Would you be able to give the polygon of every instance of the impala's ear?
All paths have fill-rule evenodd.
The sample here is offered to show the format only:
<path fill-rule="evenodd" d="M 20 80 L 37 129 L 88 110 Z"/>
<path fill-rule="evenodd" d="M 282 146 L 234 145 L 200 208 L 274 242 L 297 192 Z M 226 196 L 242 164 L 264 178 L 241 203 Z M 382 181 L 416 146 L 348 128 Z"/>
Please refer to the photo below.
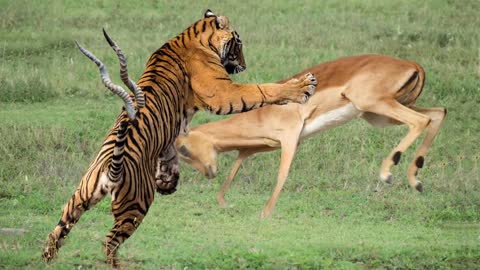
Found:
<path fill-rule="evenodd" d="M 204 14 L 204 18 L 215 17 L 216 15 L 209 9 L 207 9 Z"/>
<path fill-rule="evenodd" d="M 181 145 L 178 149 L 178 152 L 183 156 L 189 158 L 191 158 L 191 154 L 187 147 L 185 145 Z"/>

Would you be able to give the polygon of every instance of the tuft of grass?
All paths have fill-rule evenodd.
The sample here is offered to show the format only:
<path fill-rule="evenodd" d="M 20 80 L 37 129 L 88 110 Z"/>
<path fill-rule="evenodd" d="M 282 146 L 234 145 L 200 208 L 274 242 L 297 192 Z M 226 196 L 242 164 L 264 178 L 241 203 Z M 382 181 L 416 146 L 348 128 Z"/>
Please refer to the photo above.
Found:
<path fill-rule="evenodd" d="M 37 75 L 30 76 L 21 78 L 17 78 L 13 81 L 6 78 L 0 77 L 0 83 L 2 86 L 2 93 L 0 96 L 0 102 L 25 102 L 29 103 L 36 102 L 44 102 L 58 97 L 58 93 L 54 91 L 52 86 L 49 81 L 47 81 L 37 74 Z"/>

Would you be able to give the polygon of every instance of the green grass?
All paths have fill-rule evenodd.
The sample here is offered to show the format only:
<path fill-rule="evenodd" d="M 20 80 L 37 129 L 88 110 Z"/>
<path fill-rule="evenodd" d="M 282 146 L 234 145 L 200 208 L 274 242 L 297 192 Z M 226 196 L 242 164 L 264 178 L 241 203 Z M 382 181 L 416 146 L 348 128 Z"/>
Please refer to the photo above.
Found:
<path fill-rule="evenodd" d="M 449 113 L 419 175 L 426 192 L 419 194 L 408 188 L 405 171 L 413 150 L 408 151 L 394 171 L 396 179 L 393 185 L 380 184 L 377 178 L 380 162 L 408 130 L 404 127 L 376 129 L 359 120 L 309 139 L 300 146 L 287 182 L 271 219 L 260 221 L 259 215 L 274 186 L 279 160 L 279 152 L 260 154 L 246 161 L 227 196 L 228 209 L 217 207 L 215 196 L 235 157 L 233 153 L 221 156 L 219 177 L 208 181 L 187 166 L 183 166 L 180 187 L 174 195 L 157 197 L 141 227 L 119 250 L 123 266 L 134 269 L 185 268 L 233 269 L 237 268 L 294 269 L 480 269 L 480 149 L 477 138 L 480 133 L 479 93 L 480 3 L 476 1 L 431 0 L 427 1 L 305 1 L 299 4 L 292 1 L 169 1 L 54 1 L 0 0 L 0 228 L 26 228 L 24 235 L 0 234 L 0 269 L 38 269 L 106 268 L 100 243 L 112 224 L 108 198 L 83 215 L 53 263 L 46 266 L 39 257 L 47 235 L 58 221 L 62 206 L 71 195 L 121 108 L 121 102 L 102 87 L 96 67 L 75 49 L 73 41 L 77 40 L 105 62 L 113 78 L 119 77 L 116 57 L 103 39 L 100 28 L 105 27 L 127 55 L 132 78 L 139 78 L 150 54 L 167 40 L 201 17 L 206 7 L 229 17 L 244 41 L 247 71 L 234 77 L 237 82 L 270 82 L 285 78 L 315 64 L 342 56 L 366 53 L 380 53 L 418 61 L 427 71 L 427 82 L 418 104 L 422 106 L 446 106 Z M 221 118 L 200 112 L 193 120 L 193 125 Z"/>

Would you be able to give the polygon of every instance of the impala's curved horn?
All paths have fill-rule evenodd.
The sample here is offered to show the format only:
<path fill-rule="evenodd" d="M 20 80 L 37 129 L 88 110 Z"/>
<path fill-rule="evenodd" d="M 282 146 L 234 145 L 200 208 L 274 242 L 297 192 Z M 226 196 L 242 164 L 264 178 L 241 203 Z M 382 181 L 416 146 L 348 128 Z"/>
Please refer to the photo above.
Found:
<path fill-rule="evenodd" d="M 127 92 L 123 88 L 119 86 L 114 84 L 111 80 L 104 64 L 94 55 L 90 52 L 79 45 L 77 41 L 75 41 L 76 45 L 82 53 L 95 63 L 98 67 L 100 71 L 103 84 L 110 90 L 114 93 L 122 98 L 125 104 L 125 107 L 129 117 L 132 122 L 135 118 L 135 112 L 133 102 L 131 98 Z"/>
<path fill-rule="evenodd" d="M 134 81 L 129 78 L 128 74 L 127 61 L 125 56 L 121 50 L 118 46 L 110 37 L 107 33 L 103 27 L 103 32 L 104 36 L 109 44 L 117 55 L 120 63 L 120 75 L 121 79 L 124 83 L 134 94 L 137 105 L 137 110 L 145 106 L 145 101 L 144 96 L 142 90 Z"/>

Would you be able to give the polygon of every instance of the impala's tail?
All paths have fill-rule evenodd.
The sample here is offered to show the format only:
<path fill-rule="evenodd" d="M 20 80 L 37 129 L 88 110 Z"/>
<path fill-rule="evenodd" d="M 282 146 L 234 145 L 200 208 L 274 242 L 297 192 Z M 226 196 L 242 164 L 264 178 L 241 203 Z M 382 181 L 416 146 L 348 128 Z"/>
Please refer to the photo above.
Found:
<path fill-rule="evenodd" d="M 398 95 L 397 100 L 404 105 L 408 107 L 414 105 L 417 99 L 420 95 L 423 89 L 424 84 L 425 80 L 425 72 L 423 68 L 419 65 L 415 63 L 412 63 L 415 65 L 415 69 L 408 79 L 398 91 L 397 93 Z"/>

